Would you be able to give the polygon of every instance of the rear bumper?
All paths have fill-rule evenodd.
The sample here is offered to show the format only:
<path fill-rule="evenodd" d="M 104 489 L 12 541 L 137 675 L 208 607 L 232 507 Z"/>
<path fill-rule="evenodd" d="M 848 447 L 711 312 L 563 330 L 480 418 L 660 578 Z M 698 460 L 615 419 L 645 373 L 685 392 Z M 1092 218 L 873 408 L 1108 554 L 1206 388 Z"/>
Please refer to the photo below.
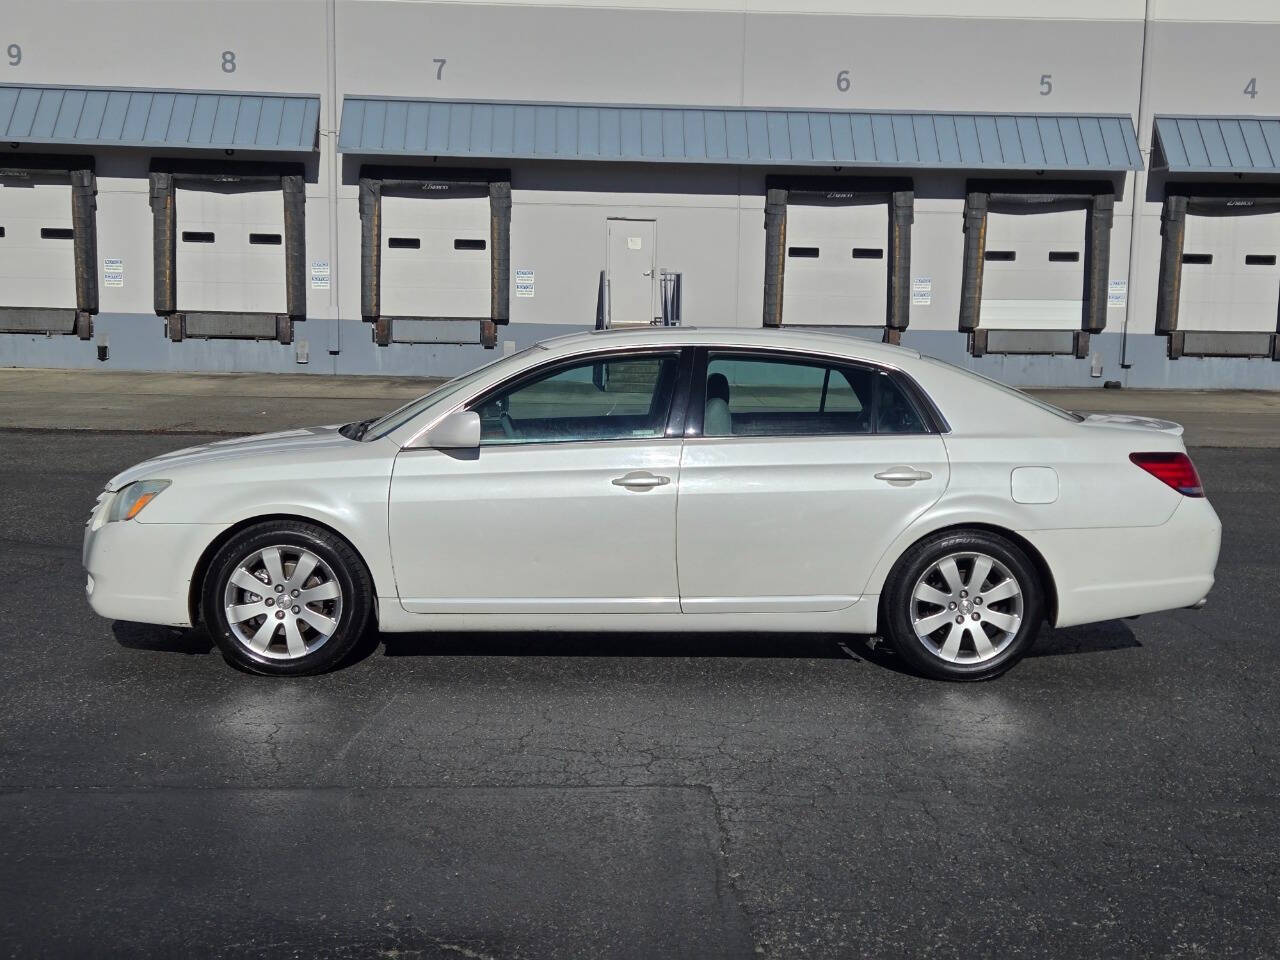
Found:
<path fill-rule="evenodd" d="M 1055 626 L 1069 626 L 1193 606 L 1205 599 L 1213 585 L 1221 538 L 1221 522 L 1207 499 L 1183 497 L 1169 520 L 1159 526 L 1041 531 L 1026 531 L 1022 534 L 1042 553 L 1054 578 L 1058 598 Z"/>
<path fill-rule="evenodd" d="M 144 523 L 135 520 L 104 524 L 98 529 L 86 528 L 82 557 L 87 574 L 86 595 L 92 609 L 101 616 L 112 619 L 177 626 L 191 626 L 188 602 L 192 574 L 203 551 L 220 529 L 217 525 Z"/>

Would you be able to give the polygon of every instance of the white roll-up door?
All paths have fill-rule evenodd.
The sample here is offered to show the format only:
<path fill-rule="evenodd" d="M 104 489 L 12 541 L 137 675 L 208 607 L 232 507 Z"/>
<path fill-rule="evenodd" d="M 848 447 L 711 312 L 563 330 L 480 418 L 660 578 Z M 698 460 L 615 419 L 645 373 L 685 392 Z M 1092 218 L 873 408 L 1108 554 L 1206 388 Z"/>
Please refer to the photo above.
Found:
<path fill-rule="evenodd" d="M 845 202 L 823 201 L 808 202 L 792 201 L 787 208 L 786 239 L 782 318 L 785 325 L 883 326 L 886 321 L 888 277 L 888 206 L 886 202 L 852 204 Z"/>
<path fill-rule="evenodd" d="M 1208 216 L 1189 214 L 1185 223 L 1179 310 L 1179 328 L 1186 330 L 1275 332 L 1280 301 L 1280 212 L 1247 215 Z"/>
<path fill-rule="evenodd" d="M 71 188 L 64 177 L 61 181 L 33 176 L 29 178 L 0 178 L 0 307 L 76 308 L 76 293 Z"/>
<path fill-rule="evenodd" d="M 446 193 L 435 194 L 418 189 L 402 190 L 384 188 L 381 200 L 381 314 L 394 317 L 487 318 L 492 315 L 491 296 L 490 201 L 487 187 L 452 186 Z"/>
<path fill-rule="evenodd" d="M 238 312 L 280 314 L 287 311 L 283 195 L 280 188 L 234 184 L 180 185 L 176 188 L 177 249 L 176 253 L 177 307 L 180 311 Z"/>
<path fill-rule="evenodd" d="M 991 211 L 988 216 L 980 318 L 981 327 L 999 329 L 1078 329 L 1082 323 L 1087 211 L 1082 208 L 1019 214 Z"/>

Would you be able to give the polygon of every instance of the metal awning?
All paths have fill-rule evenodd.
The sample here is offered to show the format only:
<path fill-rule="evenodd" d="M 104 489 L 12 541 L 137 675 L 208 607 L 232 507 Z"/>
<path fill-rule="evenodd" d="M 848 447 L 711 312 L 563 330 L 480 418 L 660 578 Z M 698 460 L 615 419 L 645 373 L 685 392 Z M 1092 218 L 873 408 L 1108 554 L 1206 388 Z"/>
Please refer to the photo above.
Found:
<path fill-rule="evenodd" d="M 1083 170 L 1107 172 L 1141 169 L 1141 159 L 1131 117 L 1086 115 L 848 112 L 806 110 L 621 106 L 475 101 L 415 100 L 346 96 L 343 105 L 338 149 L 352 154 L 481 158 L 775 165 L 831 165 L 1002 170 Z"/>
<path fill-rule="evenodd" d="M 307 152 L 316 150 L 320 102 L 317 96 L 178 91 L 174 90 L 83 87 L 0 85 L 0 142 L 133 147 L 202 148 Z"/>
<path fill-rule="evenodd" d="M 1249 173 L 1280 174 L 1280 119 L 1247 117 L 1157 116 L 1155 120 L 1155 145 L 1157 153 L 1152 167 L 1174 173 Z"/>

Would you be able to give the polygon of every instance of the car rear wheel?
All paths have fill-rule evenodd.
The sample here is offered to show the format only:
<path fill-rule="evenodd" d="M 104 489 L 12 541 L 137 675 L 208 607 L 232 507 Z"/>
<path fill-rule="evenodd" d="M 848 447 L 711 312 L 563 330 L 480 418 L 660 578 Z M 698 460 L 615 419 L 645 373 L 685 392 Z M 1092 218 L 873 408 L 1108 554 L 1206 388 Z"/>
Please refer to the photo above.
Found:
<path fill-rule="evenodd" d="M 889 639 L 900 656 L 918 672 L 940 679 L 963 680 L 989 679 L 1005 672 L 1027 653 L 1043 620 L 1043 594 L 1035 568 L 1021 549 L 1007 539 L 985 531 L 948 531 L 915 544 L 899 561 L 891 575 L 885 597 L 884 624 Z"/>
<path fill-rule="evenodd" d="M 235 535 L 217 552 L 207 571 L 202 598 L 204 621 L 228 661 L 251 672 L 273 675 L 302 675 L 323 672 L 341 663 L 358 641 L 368 622 L 373 588 L 363 563 L 348 543 L 323 528 L 302 522 L 276 521 L 255 525 Z"/>

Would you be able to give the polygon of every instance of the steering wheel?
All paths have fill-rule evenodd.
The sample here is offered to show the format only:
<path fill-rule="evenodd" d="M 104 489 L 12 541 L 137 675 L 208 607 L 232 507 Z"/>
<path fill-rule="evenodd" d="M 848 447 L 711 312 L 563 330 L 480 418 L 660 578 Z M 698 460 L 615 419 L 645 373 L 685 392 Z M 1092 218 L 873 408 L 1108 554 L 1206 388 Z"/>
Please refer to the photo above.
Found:
<path fill-rule="evenodd" d="M 501 414 L 499 420 L 502 431 L 505 438 L 516 438 L 517 434 L 514 424 L 508 413 L 504 410 Z"/>

